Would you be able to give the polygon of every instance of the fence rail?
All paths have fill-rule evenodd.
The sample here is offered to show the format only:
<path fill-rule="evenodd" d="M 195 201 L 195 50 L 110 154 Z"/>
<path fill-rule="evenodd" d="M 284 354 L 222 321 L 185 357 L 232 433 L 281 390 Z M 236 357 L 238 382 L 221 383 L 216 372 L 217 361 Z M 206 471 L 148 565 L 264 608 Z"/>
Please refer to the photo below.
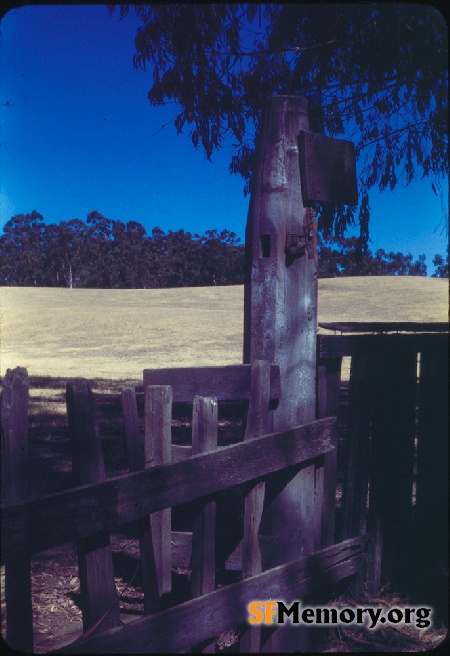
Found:
<path fill-rule="evenodd" d="M 333 449 L 332 432 L 336 422 L 335 418 L 325 418 L 307 425 L 253 439 L 231 446 L 219 448 L 214 452 L 196 455 L 184 461 L 157 467 L 108 479 L 104 482 L 83 486 L 22 503 L 2 507 L 2 543 L 1 564 L 16 555 L 30 555 L 57 545 L 103 531 L 109 531 L 143 516 L 215 493 L 225 489 L 267 476 L 272 473 L 313 459 Z"/>
<path fill-rule="evenodd" d="M 268 413 L 282 393 L 278 367 L 258 360 L 253 366 L 188 369 L 144 372 L 145 406 L 144 437 L 139 430 L 135 389 L 123 389 L 122 400 L 130 473 L 105 480 L 95 416 L 95 403 L 87 383 L 80 381 L 68 385 L 67 400 L 74 464 L 80 487 L 27 501 L 27 376 L 22 368 L 6 374 L 2 395 L 2 561 L 5 565 L 8 641 L 30 652 L 33 646 L 30 575 L 30 558 L 39 552 L 74 540 L 77 546 L 83 609 L 83 636 L 63 651 L 86 653 L 93 651 L 148 653 L 177 651 L 191 647 L 211 651 L 203 642 L 246 621 L 246 603 L 257 597 L 301 597 L 349 576 L 362 583 L 367 531 L 370 537 L 365 575 L 368 588 L 376 593 L 387 579 L 402 588 L 413 570 L 416 600 L 434 606 L 437 616 L 446 614 L 448 533 L 447 518 L 448 334 L 380 334 L 376 335 L 318 335 L 317 420 L 306 425 L 267 434 Z M 302 501 L 309 510 L 306 529 L 313 553 L 273 568 L 279 539 L 263 529 L 263 510 L 299 471 L 307 474 Z M 139 538 L 144 595 L 144 617 L 122 628 L 109 546 L 109 533 L 133 521 Z M 215 541 L 221 530 L 215 502 L 217 494 L 238 486 L 245 500 L 245 521 L 239 538 L 219 561 Z M 217 448 L 217 403 L 215 397 L 190 396 L 198 390 L 205 391 L 205 377 L 220 399 L 247 403 L 244 441 Z M 340 399 L 342 357 L 352 357 L 348 397 L 345 442 L 339 447 L 343 476 L 341 507 L 336 512 L 337 427 Z M 171 445 L 171 409 L 173 400 L 193 403 L 193 446 Z M 161 612 L 161 599 L 170 590 L 172 566 L 192 567 L 192 600 Z M 197 501 L 196 518 L 191 532 L 172 531 L 171 507 Z M 265 637 L 259 629 L 241 628 L 240 651 L 261 651 Z M 215 571 L 218 566 L 242 571 L 242 582 L 215 591 Z M 416 551 L 431 555 L 418 563 Z M 97 599 L 89 608 L 86 598 Z"/>
<path fill-rule="evenodd" d="M 132 645 L 133 653 L 175 653 L 201 642 L 230 628 L 245 623 L 247 619 L 247 604 L 256 599 L 280 599 L 304 597 L 355 574 L 363 565 L 365 558 L 365 535 L 330 547 L 320 552 L 269 570 L 259 575 L 220 589 L 197 599 L 192 600 L 151 617 L 141 619 L 120 629 L 112 630 L 105 634 L 77 641 L 61 650 L 66 653 L 127 653 Z"/>
<path fill-rule="evenodd" d="M 242 372 L 251 391 L 239 393 L 249 400 L 245 441 L 229 446 L 217 448 L 217 401 L 210 397 L 195 397 L 193 405 L 193 444 L 177 462 L 153 465 L 171 457 L 170 430 L 171 386 L 150 385 L 145 388 L 145 438 L 143 444 L 137 429 L 136 398 L 133 390 L 124 390 L 124 416 L 132 473 L 105 480 L 95 416 L 94 400 L 88 384 L 83 380 L 67 384 L 67 403 L 75 474 L 81 486 L 37 499 L 15 501 L 2 505 L 2 562 L 7 572 L 14 571 L 14 563 L 28 563 L 35 553 L 72 541 L 77 545 L 82 601 L 84 637 L 70 649 L 80 652 L 101 646 L 103 650 L 122 649 L 136 653 L 166 651 L 196 645 L 247 619 L 245 600 L 261 594 L 263 589 L 278 590 L 281 598 L 296 585 L 300 595 L 355 573 L 364 560 L 364 538 L 324 550 L 324 536 L 334 532 L 334 506 L 325 492 L 324 461 L 336 448 L 336 417 L 327 417 L 292 429 L 265 434 L 270 402 L 279 394 L 277 368 L 258 361 L 250 368 L 246 365 Z M 311 509 L 308 533 L 312 535 L 316 554 L 263 572 L 280 546 L 274 537 L 258 535 L 267 483 L 272 501 L 296 473 L 306 467 L 314 470 L 314 485 L 305 489 Z M 141 565 L 144 582 L 144 614 L 150 616 L 133 624 L 135 631 L 120 627 L 119 600 L 115 589 L 108 533 L 131 521 L 137 526 L 141 550 Z M 228 565 L 242 570 L 244 581 L 215 591 L 215 494 L 239 485 L 245 497 L 245 521 L 241 540 L 227 559 Z M 192 570 L 192 601 L 159 613 L 161 596 L 171 587 L 164 577 L 177 559 L 187 559 Z M 172 533 L 170 523 L 149 521 L 174 506 L 198 500 L 200 504 L 192 534 Z M 31 615 L 26 627 L 20 605 L 10 595 L 7 599 L 9 615 L 28 629 L 28 651 L 32 632 Z M 242 632 L 241 649 L 259 651 L 261 636 L 258 628 Z M 9 415 L 5 401 L 1 420 L 6 425 Z M 164 539 L 175 543 L 167 550 L 162 545 Z M 232 612 L 224 611 L 230 603 L 239 606 Z M 173 621 L 172 630 L 167 630 L 167 621 Z M 14 634 L 10 628 L 7 640 Z M 206 623 L 203 614 L 211 618 Z"/>
<path fill-rule="evenodd" d="M 318 416 L 338 413 L 341 363 L 343 357 L 351 357 L 351 370 L 348 391 L 345 443 L 341 444 L 341 460 L 344 474 L 338 538 L 344 540 L 366 531 L 371 535 L 367 572 L 367 588 L 376 594 L 386 582 L 408 592 L 420 603 L 427 603 L 435 607 L 435 615 L 445 621 L 448 616 L 448 512 L 449 504 L 448 481 L 448 399 L 449 383 L 448 360 L 448 323 L 424 324 L 330 324 L 322 327 L 351 331 L 376 330 L 409 330 L 414 332 L 393 334 L 318 335 Z"/>

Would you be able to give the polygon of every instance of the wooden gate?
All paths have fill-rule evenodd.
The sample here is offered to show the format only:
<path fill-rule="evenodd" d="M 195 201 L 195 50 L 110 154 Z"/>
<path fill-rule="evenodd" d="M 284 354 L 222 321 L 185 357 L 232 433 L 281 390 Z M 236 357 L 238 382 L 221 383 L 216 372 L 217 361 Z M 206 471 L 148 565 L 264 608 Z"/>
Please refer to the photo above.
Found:
<path fill-rule="evenodd" d="M 367 531 L 371 537 L 368 559 L 367 587 L 375 595 L 387 582 L 405 592 L 417 603 L 432 605 L 437 622 L 448 618 L 448 552 L 449 544 L 448 521 L 449 498 L 448 487 L 448 324 L 383 322 L 375 324 L 348 323 L 322 324 L 324 328 L 342 331 L 340 335 L 318 335 L 319 405 L 330 414 L 338 413 L 341 362 L 343 357 L 351 357 L 351 372 L 348 390 L 346 447 L 341 459 L 344 467 L 341 510 L 339 514 L 338 538 L 344 540 Z"/>
<path fill-rule="evenodd" d="M 217 400 L 213 397 L 194 396 L 194 450 L 202 451 L 172 464 L 160 465 L 100 482 L 92 482 L 58 494 L 19 503 L 9 503 L 2 507 L 2 559 L 7 571 L 14 572 L 28 563 L 33 554 L 70 541 L 77 541 L 81 574 L 86 580 L 83 618 L 85 635 L 64 649 L 64 653 L 141 653 L 174 652 L 207 642 L 225 630 L 241 625 L 243 650 L 260 651 L 263 647 L 259 630 L 246 628 L 249 603 L 256 599 L 297 599 L 330 587 L 335 582 L 356 573 L 364 561 L 364 537 L 358 537 L 321 550 L 326 523 L 334 521 L 334 511 L 329 515 L 324 495 L 323 458 L 336 448 L 336 419 L 326 418 L 276 433 L 264 434 L 261 427 L 269 408 L 270 398 L 279 396 L 278 368 L 258 360 L 252 367 L 214 368 L 204 373 L 212 390 L 226 389 L 225 397 L 249 399 L 248 420 L 244 442 L 216 449 L 212 444 L 217 425 Z M 313 467 L 315 484 L 310 498 L 301 500 L 310 510 L 308 529 L 314 537 L 316 552 L 262 572 L 259 530 L 262 508 L 260 500 L 265 484 L 274 498 L 303 467 Z M 196 500 L 201 503 L 193 529 L 192 544 L 192 600 L 173 608 L 156 613 L 166 551 L 160 551 L 160 560 L 154 555 L 164 538 L 165 522 L 149 523 L 148 518 L 178 504 Z M 118 599 L 111 590 L 112 574 L 104 564 L 108 559 L 109 532 L 128 522 L 142 522 L 141 562 L 151 563 L 144 571 L 149 575 L 144 585 L 147 616 L 124 627 L 117 626 Z M 246 497 L 245 518 L 239 556 L 243 581 L 215 591 L 215 532 L 214 494 L 240 485 Z M 89 459 L 93 464 L 98 441 L 91 395 L 87 384 L 80 382 L 68 386 L 69 418 L 73 435 L 89 435 L 92 443 Z M 19 588 L 7 590 L 8 618 L 8 640 L 14 635 L 20 644 L 19 625 L 23 635 L 32 635 L 31 617 L 21 611 L 30 603 L 29 585 Z M 156 409 L 156 399 L 170 399 L 170 386 L 150 385 L 146 388 L 146 406 L 152 405 L 153 443 L 164 442 L 164 422 L 154 418 L 165 414 Z M 3 406 L 4 447 L 10 445 L 18 431 L 12 429 L 20 401 L 14 392 L 18 375 L 24 378 L 23 371 L 8 373 L 7 384 L 13 390 L 9 405 L 13 410 L 10 415 Z M 14 459 L 21 458 L 20 450 L 10 450 L 5 468 L 14 471 Z M 145 382 L 160 374 L 146 371 Z M 183 398 L 184 391 L 174 391 L 174 398 Z M 171 382 L 175 382 L 180 372 L 174 371 Z"/>

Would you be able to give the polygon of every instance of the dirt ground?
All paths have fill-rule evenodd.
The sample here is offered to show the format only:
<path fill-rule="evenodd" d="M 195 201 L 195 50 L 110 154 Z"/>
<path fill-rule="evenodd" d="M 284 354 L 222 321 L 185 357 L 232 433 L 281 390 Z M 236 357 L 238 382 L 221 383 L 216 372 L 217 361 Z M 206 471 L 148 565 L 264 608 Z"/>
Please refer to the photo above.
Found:
<path fill-rule="evenodd" d="M 191 289 L 148 290 L 97 290 L 33 288 L 0 288 L 0 375 L 8 368 L 27 367 L 30 377 L 30 451 L 32 462 L 31 492 L 35 495 L 48 494 L 72 486 L 70 448 L 65 407 L 65 384 L 70 377 L 88 378 L 97 397 L 99 428 L 104 447 L 107 475 L 114 475 L 127 471 L 119 397 L 124 385 L 142 386 L 142 369 L 159 367 L 234 364 L 242 362 L 243 287 L 210 287 Z M 448 281 L 426 278 L 346 278 L 319 280 L 319 321 L 448 321 Z M 32 560 L 32 579 L 36 654 L 58 648 L 78 637 L 82 631 L 76 552 L 72 543 L 38 555 Z M 381 646 L 403 651 L 420 651 L 430 649 L 441 642 L 445 632 L 440 626 L 426 632 L 406 634 L 398 630 L 369 637 L 373 648 L 367 645 L 368 637 L 350 627 L 346 634 L 335 631 L 322 646 L 322 651 L 375 651 Z M 131 621 L 142 615 L 142 590 L 139 584 L 137 540 L 126 534 L 114 534 L 111 539 L 123 622 Z M 174 570 L 173 577 L 179 599 L 187 598 L 189 590 L 189 571 Z M 219 638 L 219 650 L 233 649 L 237 636 L 232 631 Z M 1 576 L 2 634 L 5 628 L 4 571 Z M 395 591 L 386 590 L 383 601 L 396 600 Z M 222 430 L 227 431 L 227 422 L 222 420 Z M 173 430 L 184 430 L 181 424 Z"/>

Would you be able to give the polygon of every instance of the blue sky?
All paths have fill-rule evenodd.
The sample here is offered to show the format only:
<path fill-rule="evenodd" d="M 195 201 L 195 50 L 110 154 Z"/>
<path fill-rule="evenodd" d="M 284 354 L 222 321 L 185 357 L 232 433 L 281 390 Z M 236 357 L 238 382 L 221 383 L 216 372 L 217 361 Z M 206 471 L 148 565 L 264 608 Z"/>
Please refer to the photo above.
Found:
<path fill-rule="evenodd" d="M 95 210 L 112 219 L 141 222 L 149 233 L 155 225 L 166 231 L 184 229 L 196 234 L 212 228 L 233 230 L 243 241 L 249 200 L 243 196 L 244 180 L 228 172 L 232 151 L 231 141 L 213 155 L 212 162 L 208 162 L 203 151 L 194 149 L 187 133 L 177 136 L 173 124 L 162 127 L 177 115 L 177 105 L 153 108 L 146 97 L 152 82 L 151 72 L 136 71 L 133 66 L 134 40 L 138 21 L 132 12 L 121 22 L 117 13 L 110 17 L 105 5 L 23 6 L 8 12 L 1 21 L 0 164 L 0 230 L 13 215 L 38 210 L 48 223 L 75 218 L 85 220 L 90 211 Z M 445 254 L 448 237 L 448 189 L 444 189 L 445 207 L 432 191 L 430 180 L 412 182 L 407 188 L 381 194 L 371 191 L 370 247 L 427 256 L 428 276 L 433 272 L 432 259 L 436 253 Z"/>

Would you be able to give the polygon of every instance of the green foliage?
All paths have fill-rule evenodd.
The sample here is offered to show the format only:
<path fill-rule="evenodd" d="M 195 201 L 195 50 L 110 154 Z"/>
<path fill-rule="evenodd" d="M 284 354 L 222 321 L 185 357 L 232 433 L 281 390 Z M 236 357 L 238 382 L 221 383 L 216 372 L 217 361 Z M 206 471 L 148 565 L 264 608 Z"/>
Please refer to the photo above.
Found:
<path fill-rule="evenodd" d="M 435 273 L 431 277 L 444 278 L 449 278 L 449 268 L 448 270 L 449 263 L 448 246 L 447 248 L 447 254 L 445 262 L 442 255 L 436 254 L 433 260 L 433 264 L 436 268 Z"/>
<path fill-rule="evenodd" d="M 360 240 L 355 237 L 338 239 L 331 237 L 326 241 L 319 237 L 319 277 L 324 278 L 346 276 L 379 276 L 400 275 L 427 276 L 427 267 L 425 263 L 425 255 L 420 255 L 418 260 L 413 261 L 413 255 L 391 252 L 387 253 L 382 249 L 378 249 L 374 255 L 368 248 L 362 250 Z"/>
<path fill-rule="evenodd" d="M 41 214 L 35 211 L 28 215 L 19 214 L 8 221 L 0 238 L 0 285 L 99 288 L 160 288 L 244 284 L 244 272 L 245 250 L 236 234 L 227 230 L 209 230 L 201 236 L 180 230 L 166 233 L 156 226 L 148 236 L 140 223 L 133 221 L 126 223 L 106 218 L 97 211 L 89 213 L 86 223 L 78 219 L 46 225 Z M 412 255 L 377 250 L 375 254 L 363 247 L 359 238 L 319 238 L 319 277 L 383 275 L 414 275 L 425 276 L 427 272 L 424 255 L 414 262 Z M 448 277 L 448 253 L 446 263 L 439 254 L 432 260 L 436 270 L 433 277 Z"/>
<path fill-rule="evenodd" d="M 355 3 L 209 4 L 170 4 L 119 5 L 120 17 L 134 10 L 141 22 L 136 34 L 134 64 L 137 69 L 150 70 L 153 79 L 148 95 L 151 105 L 174 103 L 180 108 L 173 122 L 178 133 L 186 130 L 195 148 L 202 147 L 209 159 L 227 136 L 234 140 L 236 149 L 229 170 L 243 175 L 249 192 L 254 164 L 254 140 L 267 96 L 280 94 L 299 95 L 309 98 L 311 130 L 331 135 L 351 134 L 362 169 L 359 177 L 360 205 L 358 215 L 355 208 L 337 207 L 319 207 L 319 227 L 327 234 L 333 233 L 342 237 L 348 225 L 359 225 L 361 239 L 367 244 L 370 213 L 369 189 L 394 189 L 398 183 L 408 184 L 416 177 L 429 177 L 433 190 L 439 189 L 441 180 L 448 175 L 448 50 L 446 21 L 438 10 L 425 4 L 403 3 Z M 109 5 L 112 14 L 117 5 Z"/>
<path fill-rule="evenodd" d="M 18 284 L 26 286 L 44 285 L 45 243 L 45 226 L 42 215 L 35 210 L 26 215 L 18 214 L 5 224 L 0 246 L 0 269 L 2 273 L 2 279 L 10 284 Z"/>
<path fill-rule="evenodd" d="M 244 247 L 234 233 L 224 230 L 219 233 L 215 230 L 207 231 L 204 236 L 193 235 L 183 230 L 165 233 L 156 226 L 149 237 L 141 224 L 134 221 L 126 223 L 109 219 L 96 211 L 90 212 L 86 222 L 75 219 L 57 224 L 46 225 L 41 215 L 34 211 L 30 214 L 14 216 L 5 226 L 4 233 L 0 238 L 0 285 L 100 288 L 155 288 L 243 284 Z"/>

